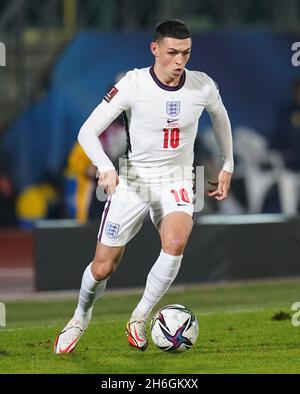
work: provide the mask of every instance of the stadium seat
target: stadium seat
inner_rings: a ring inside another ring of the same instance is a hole
[[[268,194],[273,186],[278,186],[279,201],[281,212],[287,214],[297,214],[298,200],[300,188],[299,176],[288,170],[285,166],[282,158],[279,152],[269,149],[267,139],[256,131],[247,127],[238,127],[233,131],[234,143],[235,167],[234,179],[244,179],[248,204],[247,213],[261,213]],[[201,133],[201,138],[205,147],[211,154],[216,167],[220,166],[219,154],[216,142],[211,127]]]
[[[268,193],[273,186],[278,186],[280,208],[282,213],[289,214],[297,214],[297,183],[294,174],[285,168],[283,160],[279,152],[269,149],[267,139],[252,129],[245,127],[240,127],[235,130],[234,139],[234,151],[237,158],[238,166],[238,173],[243,173],[245,180],[249,206],[249,213],[257,213],[261,212]]]

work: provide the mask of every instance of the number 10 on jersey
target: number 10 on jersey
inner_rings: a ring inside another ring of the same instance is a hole
[[[180,129],[178,128],[171,128],[173,129],[164,128],[163,130],[164,134],[164,138],[163,147],[165,149],[173,148],[174,149],[178,147],[179,145]]]

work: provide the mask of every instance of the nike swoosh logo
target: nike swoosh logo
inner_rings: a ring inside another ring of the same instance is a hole
[[[187,206],[187,204],[185,204],[177,203],[178,206]]]
[[[59,353],[68,353],[73,345],[78,339],[81,335],[77,336],[67,348],[63,349],[59,348]]]
[[[167,123],[171,123],[175,122],[179,120],[179,118],[177,119],[170,119],[172,120],[168,119],[167,118]]]

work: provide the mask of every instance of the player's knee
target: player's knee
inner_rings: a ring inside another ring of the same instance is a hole
[[[93,275],[96,281],[107,279],[115,272],[116,268],[116,266],[110,261],[105,261],[97,259],[94,259],[93,270]]]
[[[172,237],[168,239],[163,243],[163,249],[165,253],[175,256],[183,254],[184,249],[186,244],[185,240],[177,237]]]

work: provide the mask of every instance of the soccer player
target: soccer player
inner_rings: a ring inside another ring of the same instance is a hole
[[[184,250],[193,226],[193,182],[192,178],[193,146],[197,131],[198,120],[203,110],[207,110],[210,116],[220,153],[222,164],[217,181],[213,183],[208,195],[219,200],[224,200],[229,190],[233,168],[232,136],[230,123],[227,112],[222,102],[217,86],[211,78],[203,72],[191,71],[185,68],[190,56],[192,42],[190,31],[183,22],[176,20],[167,20],[157,25],[153,41],[150,48],[156,62],[150,67],[129,71],[104,98],[102,102],[98,105],[80,129],[78,139],[83,148],[100,173],[99,182],[109,196],[101,221],[95,256],[84,272],[77,307],[72,318],[57,337],[54,346],[54,352],[58,354],[72,352],[90,322],[94,304],[104,291],[109,278],[117,268],[127,243],[139,230],[146,215],[150,211],[151,218],[159,233],[161,241],[161,251],[148,275],[143,296],[134,310],[127,324],[128,344],[143,351],[148,345],[145,324],[153,308],[166,292],[176,277],[181,265]],[[127,152],[126,171],[117,172],[102,148],[98,136],[123,110],[126,114],[127,134]],[[147,199],[142,197],[139,191],[144,188],[152,196]],[[188,170],[181,176],[183,167]]]

